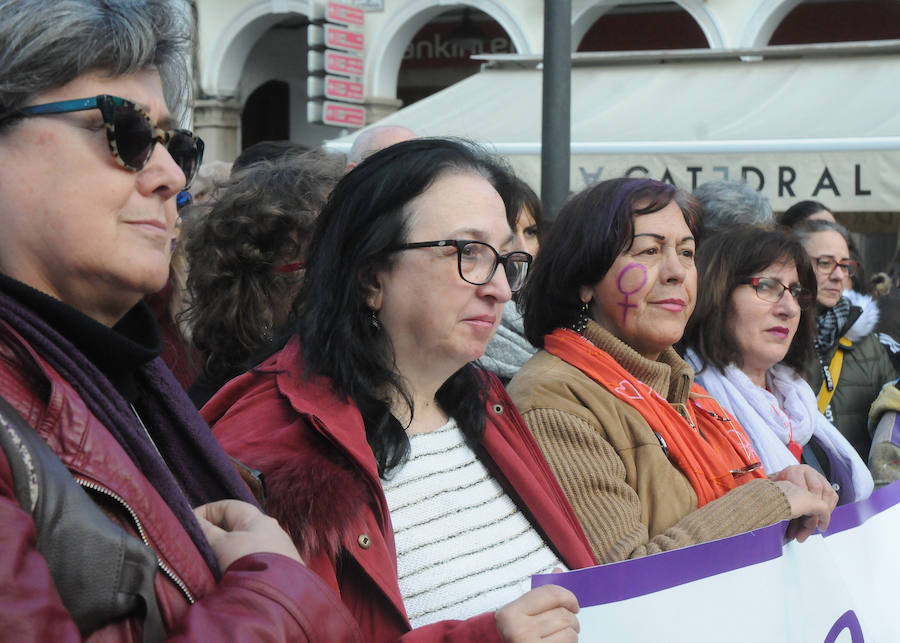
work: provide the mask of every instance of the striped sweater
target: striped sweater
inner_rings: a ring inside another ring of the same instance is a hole
[[[445,619],[463,619],[501,607],[530,589],[530,576],[562,566],[553,552],[469,447],[455,421],[451,419],[448,424],[430,433],[411,436],[411,456],[383,485],[395,534],[399,583],[410,622],[414,627]]]

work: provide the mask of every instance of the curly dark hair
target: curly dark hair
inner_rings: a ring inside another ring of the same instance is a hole
[[[186,248],[189,270],[187,283],[189,304],[184,314],[194,344],[204,357],[204,374],[209,381],[222,383],[253,365],[248,362],[280,334],[291,317],[303,274],[300,264],[303,260],[315,219],[342,170],[342,162],[332,162],[321,151],[300,156],[288,156],[272,161],[257,162],[234,174],[223,187],[216,201],[205,211],[195,212],[185,225]]]

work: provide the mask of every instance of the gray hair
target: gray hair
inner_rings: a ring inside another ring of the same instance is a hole
[[[848,229],[839,223],[833,222],[826,220],[806,219],[795,225],[791,230],[798,240],[805,245],[806,242],[813,234],[826,231],[834,231],[839,233],[847,243],[849,248],[854,248]]]
[[[116,77],[154,68],[159,72],[168,108],[177,120],[183,116],[190,93],[189,62],[191,23],[186,3],[182,0],[1,0],[0,5],[0,116],[21,109],[36,94],[62,86],[89,72],[100,72]]]
[[[739,224],[744,224],[770,227],[775,225],[775,218],[771,206],[766,198],[744,182],[736,181],[718,180],[705,183],[696,188],[692,194],[700,202],[704,210],[703,223],[706,234],[714,234]]]

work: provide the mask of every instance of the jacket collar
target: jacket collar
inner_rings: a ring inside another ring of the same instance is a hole
[[[531,435],[501,383],[495,376],[485,373],[488,391],[485,433],[478,454],[512,497],[517,498],[538,529],[544,532],[549,542],[567,565],[573,568],[594,564],[590,548],[570,507]],[[389,516],[374,457],[366,439],[362,417],[350,399],[337,397],[327,379],[315,376],[306,378],[303,372],[299,339],[293,338],[280,353],[258,367],[256,371],[274,373],[279,392],[287,398],[294,410],[309,417],[320,433],[348,455],[366,475],[388,524]]]
[[[350,457],[366,475],[370,482],[380,484],[375,458],[367,441],[363,419],[355,404],[348,397],[337,395],[328,379],[321,376],[307,376],[303,370],[302,354],[299,339],[295,335],[281,351],[255,369],[260,372],[275,373],[277,390],[286,398],[297,413],[310,417],[322,435]]]

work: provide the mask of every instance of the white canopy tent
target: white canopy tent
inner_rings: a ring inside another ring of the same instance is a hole
[[[695,50],[586,54],[573,54],[572,83],[571,190],[578,190],[590,182],[623,175],[645,175],[689,188],[717,178],[744,179],[768,197],[777,211],[799,200],[813,197],[839,212],[897,213],[900,209],[900,40],[833,45],[787,46],[748,50]],[[460,136],[483,143],[507,157],[525,179],[535,186],[540,184],[541,97],[542,75],[539,56],[484,56],[483,71],[383,119],[377,124],[401,124],[424,136]],[[353,135],[329,142],[329,147],[347,151]]]

